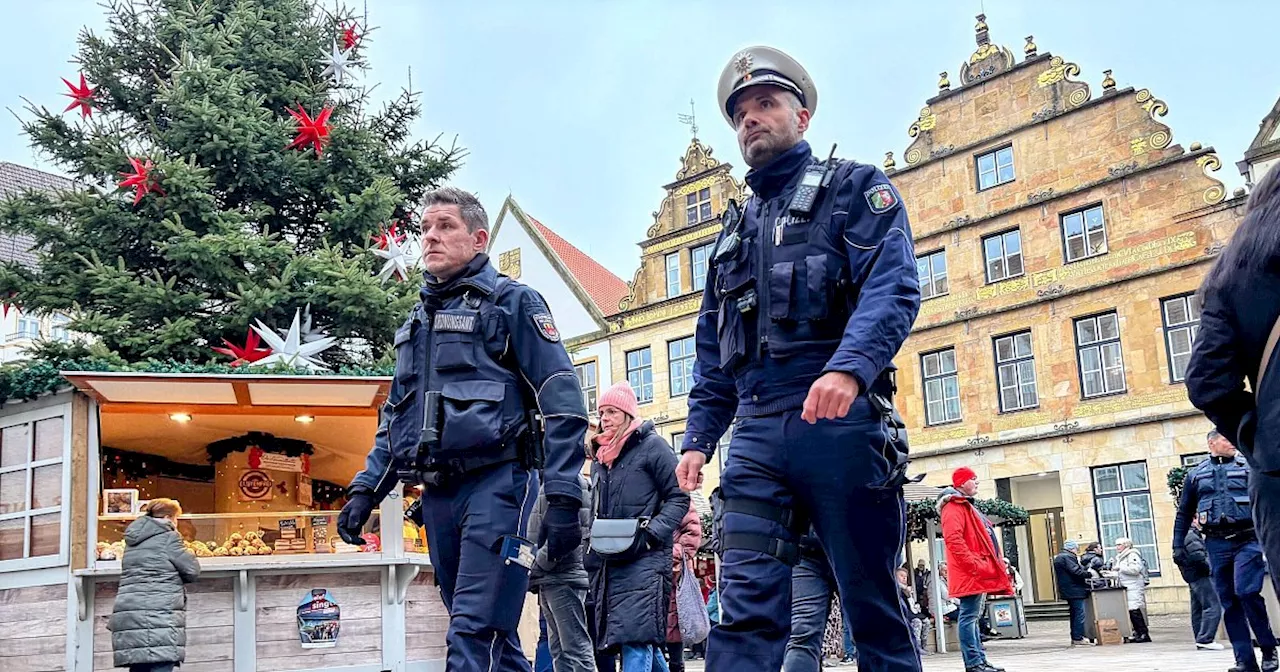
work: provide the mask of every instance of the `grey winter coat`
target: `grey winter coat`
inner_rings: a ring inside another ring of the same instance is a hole
[[[672,587],[672,553],[675,532],[689,509],[690,497],[679,488],[675,474],[677,459],[670,445],[655,432],[652,422],[645,422],[629,439],[611,469],[597,462],[591,466],[596,517],[612,519],[644,518],[648,520],[643,551],[627,558],[605,560],[590,552],[591,582],[590,591],[595,605],[596,647],[602,651],[622,645],[664,645],[667,638],[667,615]]]
[[[168,521],[143,515],[129,525],[125,533],[125,544],[119,588],[108,625],[111,632],[115,667],[152,663],[181,663],[185,658],[186,597],[184,584],[196,581],[200,572],[198,561],[183,545],[181,537]]]
[[[584,590],[588,588],[588,576],[583,563],[584,548],[588,541],[591,522],[591,500],[590,490],[587,480],[580,476],[583,505],[579,512],[579,522],[582,527],[582,544],[574,552],[555,563],[551,562],[544,547],[538,549],[535,562],[530,572],[529,591],[536,593],[542,585],[567,585],[574,588]],[[534,510],[531,514],[528,526],[528,537],[535,546],[540,546],[541,525],[548,507],[545,490],[540,493]]]

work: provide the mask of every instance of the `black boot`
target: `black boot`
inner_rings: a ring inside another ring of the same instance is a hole
[[[1255,663],[1251,664],[1237,661],[1235,665],[1231,668],[1229,668],[1227,672],[1259,672],[1259,669]]]
[[[1277,650],[1274,648],[1264,648],[1261,666],[1262,672],[1275,672],[1280,669],[1280,660],[1277,656]]]
[[[1141,609],[1135,609],[1129,611],[1131,622],[1133,629],[1133,637],[1130,639],[1131,643],[1148,643],[1152,641],[1150,637],[1146,622],[1145,617]]]

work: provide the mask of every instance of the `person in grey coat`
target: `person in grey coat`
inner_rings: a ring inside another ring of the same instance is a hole
[[[588,632],[585,605],[586,593],[589,586],[588,576],[583,563],[583,546],[563,558],[552,563],[544,545],[538,551],[530,574],[529,591],[538,595],[539,606],[546,623],[548,640],[554,672],[595,672],[595,662],[591,640]],[[544,490],[539,496],[529,522],[530,541],[539,546],[542,534],[541,527],[548,505]],[[583,532],[583,545],[588,540],[591,521],[591,498],[587,480],[580,476],[583,505],[579,512],[579,519]]]
[[[197,580],[201,570],[196,557],[184,547],[182,539],[174,527],[182,509],[177,501],[163,498],[150,501],[143,514],[126,528],[121,578],[108,627],[112,634],[114,667],[128,667],[131,672],[170,672],[185,659],[186,595],[184,586]]]

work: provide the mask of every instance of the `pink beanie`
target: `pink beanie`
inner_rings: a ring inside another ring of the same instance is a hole
[[[600,398],[597,405],[601,408],[611,406],[625,413],[633,419],[639,418],[637,397],[627,381],[623,381],[612,385]]]

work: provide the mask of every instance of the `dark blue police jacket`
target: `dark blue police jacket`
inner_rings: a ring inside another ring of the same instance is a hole
[[[584,457],[584,436],[588,422],[582,394],[571,363],[543,298],[534,290],[497,273],[484,253],[479,255],[454,279],[441,282],[428,275],[420,293],[421,301],[395,336],[396,370],[387,401],[382,408],[379,427],[364,470],[357,474],[351,486],[369,488],[380,501],[395,485],[398,469],[413,469],[422,443],[427,392],[439,392],[440,442],[430,458],[441,465],[506,455],[518,441],[529,439],[531,426],[527,411],[535,404],[542,417],[545,430],[544,493],[581,501],[580,473]]]
[[[1234,458],[1214,457],[1207,458],[1189,472],[1185,480],[1174,528],[1175,554],[1182,550],[1179,545],[1186,537],[1193,515],[1200,520],[1202,532],[1208,537],[1221,536],[1251,530],[1253,526],[1248,488],[1250,475],[1247,462],[1238,455]]]
[[[920,293],[911,231],[901,198],[880,169],[848,161],[839,162],[833,179],[807,218],[793,216],[788,207],[807,167],[819,163],[804,140],[765,167],[748,172],[746,181],[754,193],[746,205],[740,232],[742,243],[734,254],[719,257],[709,271],[696,331],[696,362],[683,450],[699,450],[709,455],[735,416],[762,416],[800,408],[813,382],[824,373],[838,371],[853,375],[863,393],[885,371],[907,337],[919,309]],[[726,227],[720,242],[733,232]]]

